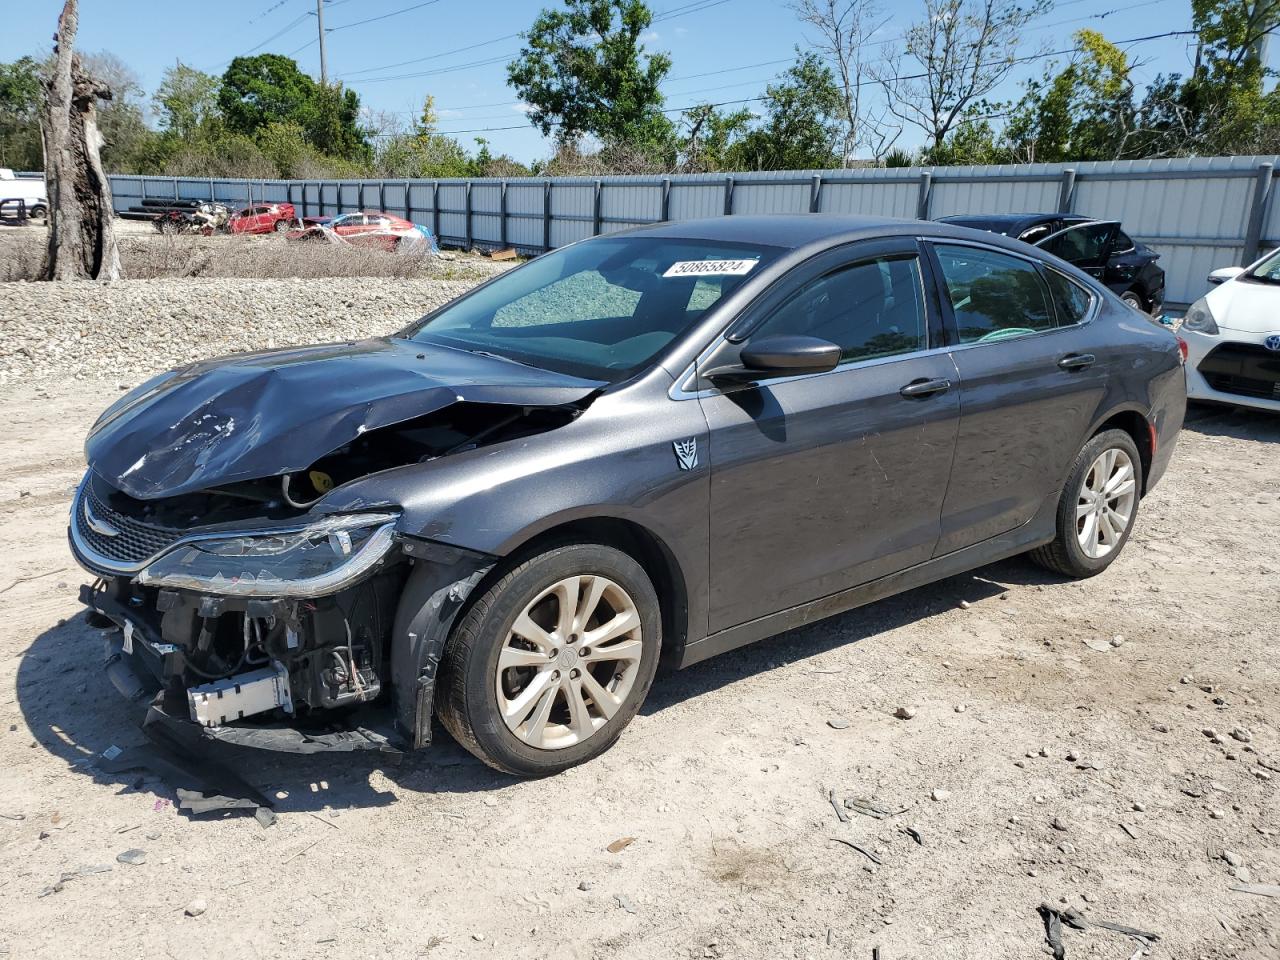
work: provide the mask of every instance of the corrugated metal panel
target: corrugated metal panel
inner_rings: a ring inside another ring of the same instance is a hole
[[[735,184],[733,199],[733,213],[738,214],[766,214],[805,213],[809,211],[811,183],[806,181],[789,184],[774,183],[759,185],[746,181]]]
[[[669,220],[680,220],[721,215],[724,211],[724,201],[725,183],[722,177],[718,182],[712,184],[684,183],[673,180],[669,200]]]
[[[1071,211],[1124,222],[1127,231],[1161,251],[1170,302],[1184,302],[1202,293],[1208,269],[1243,259],[1259,165],[1280,160],[1265,156],[944,168],[932,168],[929,214],[934,217],[966,213],[1056,211],[1066,169],[1077,172]],[[304,215],[335,214],[356,208],[380,206],[421,223],[433,223],[433,181],[254,181],[198,178],[112,176],[114,204],[121,211],[147,198],[209,198],[235,203],[281,201],[291,197]],[[732,174],[734,214],[808,211],[814,175],[822,175],[819,211],[877,216],[915,217],[924,170],[903,168],[880,170],[758,172]],[[728,174],[707,174],[601,178],[600,230],[607,233],[633,222],[651,222],[662,217],[663,180],[670,183],[669,217],[676,220],[723,215]],[[556,246],[589,236],[593,229],[595,179],[581,177],[552,180],[550,244]],[[518,177],[507,182],[507,242],[525,249],[542,249],[545,180]],[[472,180],[472,235],[477,242],[497,243],[502,235],[499,180]],[[442,210],[463,211],[466,200],[465,181],[439,181],[439,204]],[[442,239],[460,244],[466,237],[466,217],[455,212],[439,214]],[[1280,242],[1280,201],[1270,203],[1262,229],[1262,247]]]
[[[940,179],[933,184],[930,194],[930,217],[934,219],[952,215],[987,213],[1055,212],[1058,207],[1060,184],[1057,180],[1018,181],[973,181],[949,182]]]
[[[823,182],[820,195],[819,212],[879,216],[914,218],[919,190],[918,182],[853,183],[833,182]]]
[[[662,188],[660,184],[650,185],[624,185],[613,183],[607,183],[602,187],[601,204],[601,213],[603,218],[636,221],[658,221],[661,217]]]

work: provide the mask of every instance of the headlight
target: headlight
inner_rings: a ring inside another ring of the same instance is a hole
[[[332,594],[360,579],[386,555],[393,542],[395,514],[365,514],[328,517],[296,530],[210,538],[188,542],[159,557],[138,575],[138,582],[149,586],[181,588],[221,595],[279,597],[317,597]]]
[[[1184,316],[1182,327],[1191,331],[1208,335],[1216,335],[1220,332],[1218,326],[1205,298],[1201,298],[1191,305]]]

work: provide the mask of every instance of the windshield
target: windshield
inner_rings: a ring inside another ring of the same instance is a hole
[[[414,340],[497,355],[523,363],[593,379],[619,381],[644,367],[710,308],[781,251],[775,247],[656,237],[617,237],[592,240],[549,253],[505,275],[431,317],[407,334]]]
[[[1246,275],[1247,278],[1269,283],[1280,283],[1280,250],[1276,250],[1269,256],[1250,269]]]

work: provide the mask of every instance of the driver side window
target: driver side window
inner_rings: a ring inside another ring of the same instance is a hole
[[[927,347],[926,316],[923,300],[923,287],[918,258],[913,255],[872,259],[838,269],[802,287],[752,334],[752,338],[771,335],[806,335],[834,343],[841,348],[841,364],[919,351]]]
[[[976,343],[1030,334],[1050,329],[1056,324],[1044,282],[1035,266],[1028,261],[975,247],[939,245],[935,248],[952,307],[961,343]]]

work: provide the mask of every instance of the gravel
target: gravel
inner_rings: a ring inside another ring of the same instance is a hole
[[[485,277],[480,271],[461,271],[463,279],[410,279],[375,277],[300,279],[215,279],[193,278],[118,281],[112,284],[85,282],[0,282],[0,384],[113,378],[131,386],[157,372],[192,361],[243,351],[386,335],[465,292]]]

